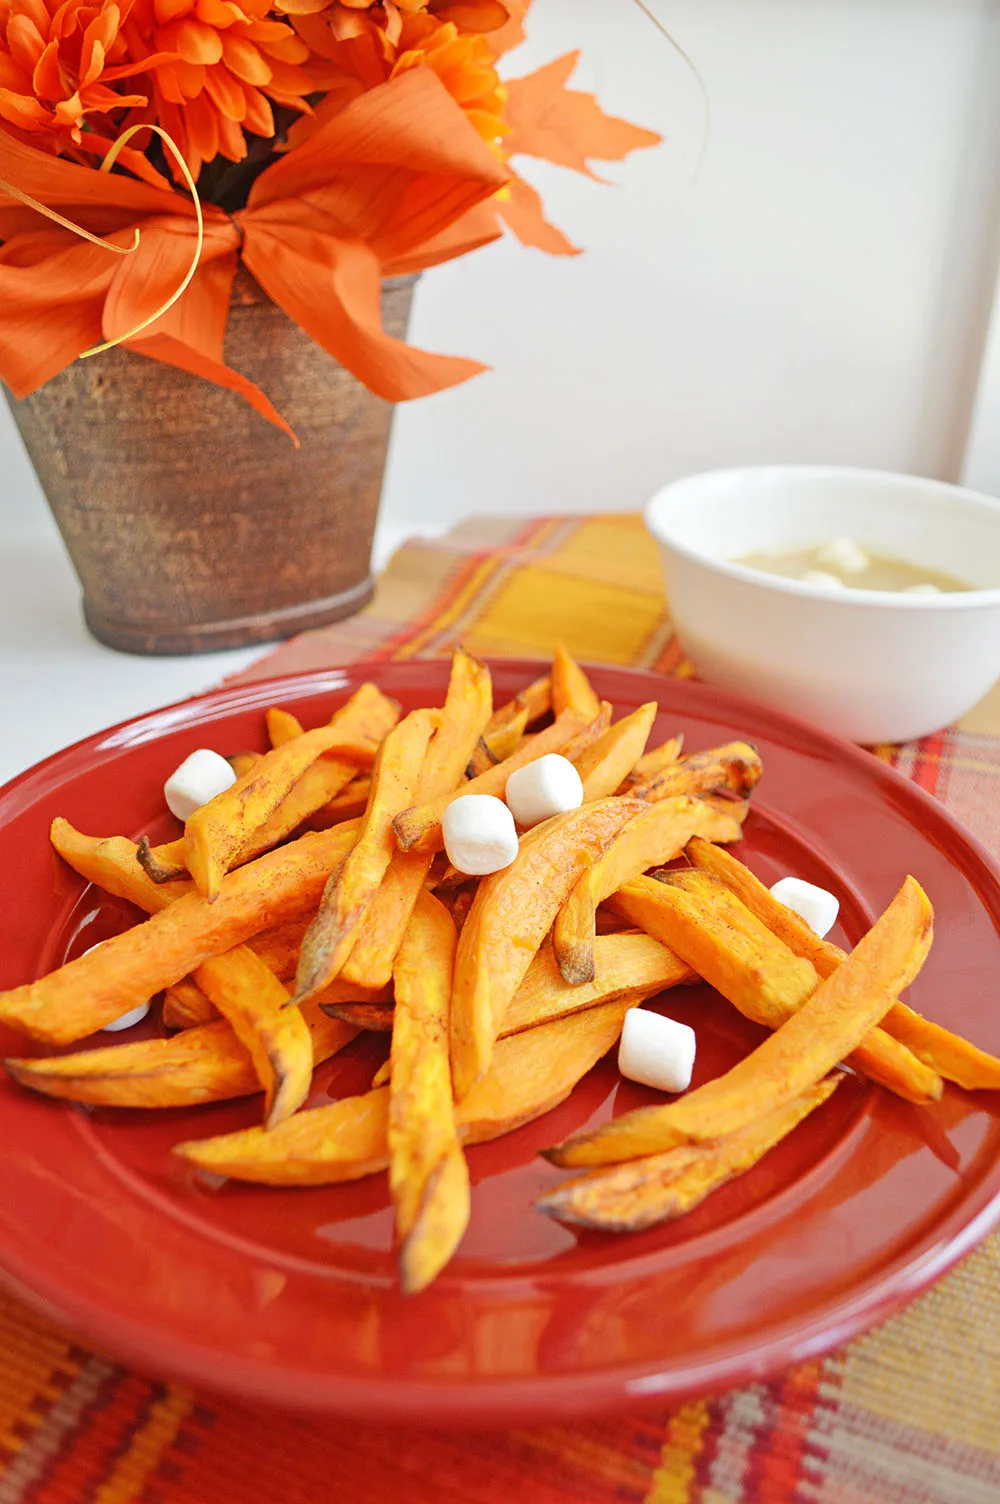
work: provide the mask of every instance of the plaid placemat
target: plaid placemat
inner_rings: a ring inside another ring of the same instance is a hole
[[[1000,1243],[993,1237],[903,1314],[830,1357],[798,1367],[777,1380],[663,1411],[582,1424],[454,1436],[290,1418],[149,1381],[81,1349],[11,1298],[0,1296],[0,1504],[432,1504],[571,1504],[806,1504],[996,1504],[1000,1497]],[[580,659],[634,665],[682,675],[689,673],[666,616],[655,551],[635,516],[517,520],[476,519],[439,542],[413,542],[395,555],[368,610],[347,622],[293,639],[238,677],[240,681],[358,660],[438,656],[459,640],[479,655],[547,656],[558,638]],[[1000,688],[958,727],[907,747],[875,750],[943,801],[995,851],[1000,851]]]

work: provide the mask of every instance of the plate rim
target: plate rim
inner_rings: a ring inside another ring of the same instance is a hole
[[[694,1394],[707,1396],[758,1381],[836,1348],[895,1314],[960,1261],[1000,1222],[1000,1162],[968,1194],[960,1206],[941,1219],[939,1241],[916,1257],[904,1251],[863,1289],[848,1294],[836,1312],[789,1320],[768,1337],[718,1349],[710,1356],[664,1374],[652,1360],[579,1372],[481,1379],[437,1380],[309,1374],[204,1345],[108,1309],[104,1302],[76,1292],[62,1279],[35,1274],[0,1240],[0,1283],[31,1307],[132,1368],[178,1379],[208,1391],[297,1410],[388,1422],[461,1426],[496,1426],[541,1419],[571,1420],[624,1409],[678,1402]],[[190,726],[197,706],[217,708],[220,714],[255,708],[298,690],[297,698],[339,690],[358,676],[442,666],[445,657],[398,660],[372,660],[221,685],[91,733],[25,769],[0,787],[0,823],[10,800],[38,783],[38,798],[52,789],[51,773],[92,753],[110,754],[153,738],[125,734],[160,724],[164,732]],[[793,738],[863,770],[865,776],[896,790],[951,833],[990,880],[1000,916],[1000,862],[944,803],[869,751],[753,698],[696,681],[625,665],[586,663],[584,667],[648,685],[651,680],[718,713],[737,725],[741,713],[765,723],[785,742]],[[549,666],[548,660],[490,655],[487,663],[530,678]],[[974,888],[976,901],[990,912],[980,888]]]

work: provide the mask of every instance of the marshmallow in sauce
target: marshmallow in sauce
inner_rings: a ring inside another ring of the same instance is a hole
[[[777,554],[754,553],[735,558],[733,562],[770,574],[808,582],[835,590],[845,588],[931,595],[943,592],[966,592],[972,587],[940,570],[911,564],[905,561],[870,552],[852,540],[844,538],[814,547]]]

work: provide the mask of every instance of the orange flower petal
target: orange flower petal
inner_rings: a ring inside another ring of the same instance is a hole
[[[107,52],[117,36],[120,17],[117,6],[111,4],[85,28],[80,56],[79,79],[81,86],[94,82],[100,76],[104,67]]]
[[[246,114],[246,102],[243,88],[222,63],[205,70],[205,89],[209,97],[223,116],[232,121],[242,122]]]
[[[502,27],[509,21],[509,7],[500,0],[440,0],[430,6],[435,16],[455,24],[464,32],[489,33]]]
[[[217,116],[218,128],[219,152],[230,160],[236,162],[244,160],[247,154],[247,145],[245,136],[240,124],[222,115]]]
[[[188,15],[195,8],[193,0],[154,0],[153,8],[156,22],[161,25]]]
[[[309,74],[300,68],[275,60],[270,63],[272,76],[268,88],[268,93],[274,97],[280,95],[293,98],[311,93],[315,86]]]
[[[304,41],[293,33],[289,33],[287,37],[280,41],[261,44],[261,52],[268,58],[273,58],[279,61],[296,65],[306,63],[310,55],[310,50]]]
[[[178,105],[184,105],[186,97],[180,83],[179,68],[184,65],[178,63],[161,67],[157,73],[157,86],[164,99]]]
[[[289,34],[287,24],[273,20],[256,20],[252,22],[242,24],[238,29],[238,34],[256,43],[280,41]],[[325,33],[325,25],[318,23]]]
[[[245,83],[253,85],[265,85],[271,80],[272,71],[255,44],[245,38],[229,33],[223,33],[222,38],[223,59],[227,67],[235,77]]]
[[[53,40],[49,42],[35,68],[31,83],[35,95],[40,99],[57,99],[63,96],[65,91],[58,59],[58,42]],[[0,67],[5,59],[0,58]],[[0,71],[0,82],[4,77]]]
[[[189,102],[184,112],[184,117],[192,149],[205,162],[211,162],[219,153],[219,117],[206,96],[202,94]],[[191,166],[190,157],[187,164]]]
[[[10,10],[11,15],[24,15],[30,19],[43,37],[49,34],[50,22],[49,12],[43,0],[13,0]]]
[[[7,88],[0,88],[0,117],[20,128],[29,131],[43,129],[54,124],[54,118],[50,111],[46,110],[37,100],[17,94]]]
[[[0,53],[0,88],[8,89],[18,94],[23,94],[29,97],[33,88],[32,75],[19,67],[9,55]]]
[[[260,90],[246,84],[244,91],[246,102],[246,114],[243,127],[256,135],[269,139],[275,136],[275,125],[273,113],[270,103]]]
[[[209,66],[219,62],[222,56],[222,42],[217,30],[189,16],[160,29],[158,33],[158,44],[166,50],[175,50],[184,61]]]
[[[198,20],[217,28],[224,29],[242,22],[244,13],[238,5],[229,0],[195,0],[194,13]]]
[[[13,15],[9,21],[6,32],[7,44],[14,61],[31,75],[43,55],[45,48],[45,40],[42,34],[31,19],[23,15]]]

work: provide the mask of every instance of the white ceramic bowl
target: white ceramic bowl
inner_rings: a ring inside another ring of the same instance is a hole
[[[836,734],[864,743],[909,740],[942,728],[969,710],[1000,677],[1000,501],[965,489],[911,476],[834,467],[776,466],[710,472],[685,478],[663,488],[646,507],[646,523],[660,548],[670,610],[679,636],[701,677],[796,714]],[[852,537],[878,553],[946,572],[974,587],[971,591],[922,596],[849,589],[834,591],[738,565],[733,559],[753,552],[779,553],[817,545],[842,536]]]

